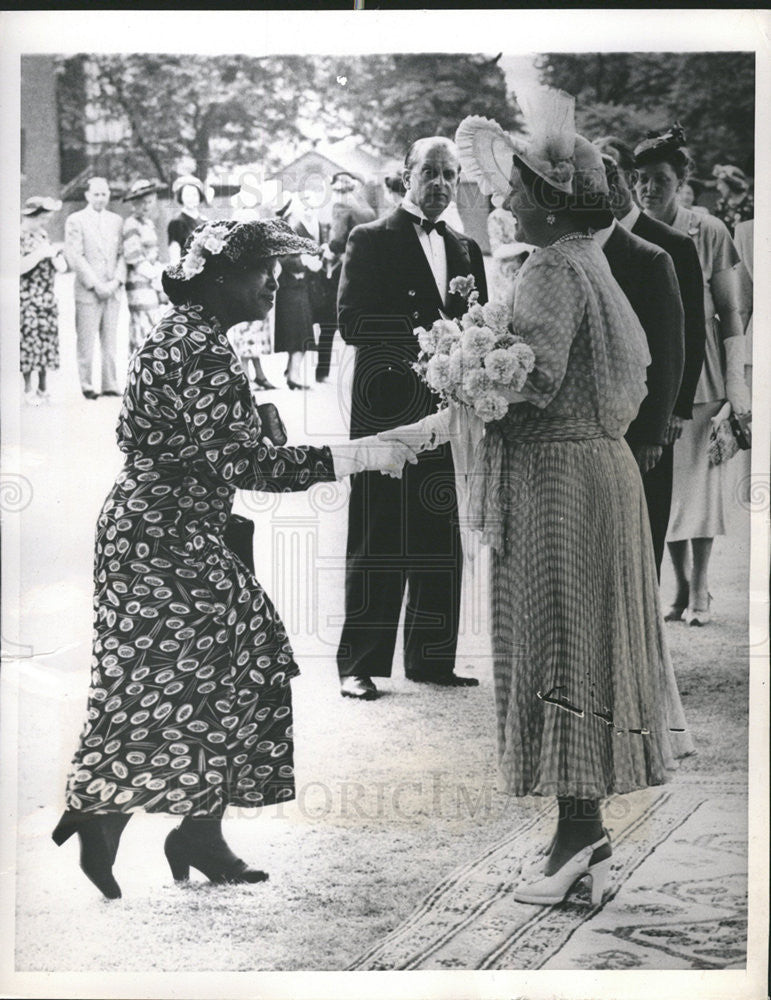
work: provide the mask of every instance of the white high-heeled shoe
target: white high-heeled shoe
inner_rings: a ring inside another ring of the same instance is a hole
[[[711,605],[712,595],[708,594],[707,606],[705,610],[689,606],[684,613],[684,619],[687,625],[692,626],[703,626],[709,624],[711,620]]]
[[[592,864],[592,858],[597,850],[604,847],[610,848],[608,837],[604,835],[601,839],[578,852],[561,866],[558,871],[549,876],[544,875],[531,881],[518,886],[514,893],[514,899],[520,902],[545,905],[554,905],[563,901],[576,881],[588,873],[592,879],[591,903],[596,906],[601,902],[611,864],[611,855]]]

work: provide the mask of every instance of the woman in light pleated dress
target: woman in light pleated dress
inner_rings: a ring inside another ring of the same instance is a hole
[[[513,795],[557,796],[559,807],[557,831],[549,851],[524,878],[514,897],[523,902],[553,904],[562,901],[578,878],[591,874],[593,902],[599,902],[610,864],[611,847],[599,805],[605,797],[667,782],[676,766],[676,757],[691,750],[660,611],[655,561],[640,473],[623,435],[644,396],[648,350],[643,330],[589,230],[608,226],[607,189],[599,150],[574,132],[570,156],[550,155],[547,143],[514,153],[510,184],[499,173],[507,138],[495,122],[473,117],[462,122],[457,135],[464,175],[477,180],[484,194],[507,194],[505,203],[517,219],[517,238],[539,247],[520,269],[513,310],[512,329],[533,347],[537,364],[502,420],[487,424],[472,476],[471,517],[492,549],[490,589],[499,765],[504,788]],[[432,446],[449,437],[457,415],[446,409],[397,437],[413,446]]]
[[[639,143],[635,150],[635,162],[638,173],[637,193],[643,208],[658,220],[693,238],[703,271],[706,330],[704,367],[695,393],[692,420],[686,421],[673,453],[673,493],[667,541],[676,579],[676,591],[666,619],[686,621],[690,626],[708,625],[711,615],[708,572],[714,537],[725,534],[725,477],[723,464],[711,465],[707,456],[713,418],[727,399],[736,413],[747,413],[751,405],[744,371],[746,350],[738,252],[724,223],[713,215],[695,212],[678,204],[677,195],[687,175],[689,160],[683,148],[686,136],[677,124],[668,131]]]

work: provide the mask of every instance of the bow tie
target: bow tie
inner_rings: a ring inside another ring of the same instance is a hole
[[[429,234],[435,229],[440,236],[444,237],[446,232],[446,223],[443,221],[438,221],[434,222],[425,218],[420,220],[420,225],[423,230]]]

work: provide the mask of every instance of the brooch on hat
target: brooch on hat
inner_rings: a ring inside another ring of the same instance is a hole
[[[637,145],[634,151],[635,158],[644,153],[669,148],[680,149],[686,142],[685,132],[680,122],[675,122],[666,132],[648,132],[645,139]]]

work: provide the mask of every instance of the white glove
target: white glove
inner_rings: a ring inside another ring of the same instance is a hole
[[[746,341],[744,336],[734,336],[723,341],[726,360],[726,396],[736,414],[744,414],[751,411],[751,401],[750,392],[745,380]]]
[[[316,254],[304,254],[300,254],[303,265],[311,272],[316,272],[320,270],[322,266],[322,262]]]
[[[377,437],[382,441],[391,442],[401,442],[407,445],[417,453],[433,449],[446,442],[450,439],[450,422],[451,412],[450,408],[445,408],[414,423],[380,432]]]
[[[357,440],[330,445],[330,449],[333,459],[336,478],[340,479],[347,475],[364,471],[377,471],[395,478],[401,478],[405,462],[418,463],[414,449],[397,441],[387,442],[380,440],[375,436],[368,436]]]

